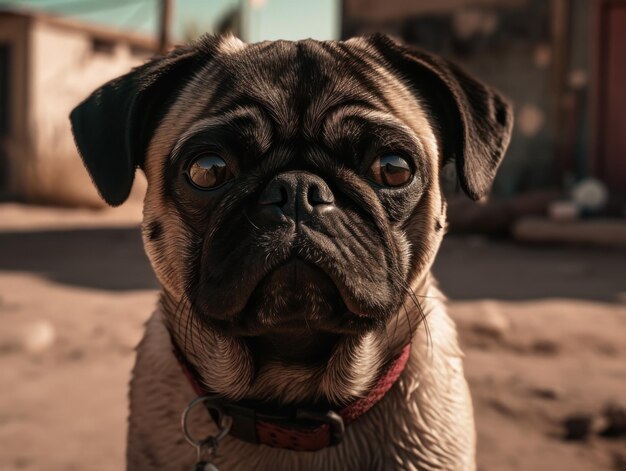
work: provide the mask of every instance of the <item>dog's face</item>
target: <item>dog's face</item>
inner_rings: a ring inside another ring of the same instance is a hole
[[[443,234],[445,210],[439,179],[440,167],[455,158],[461,186],[475,199],[486,193],[508,142],[512,119],[508,105],[495,93],[440,59],[399,45],[382,36],[341,42],[274,42],[246,45],[233,38],[207,38],[149,63],[99,89],[73,112],[72,121],[78,147],[102,196],[111,204],[119,204],[128,196],[135,167],[143,168],[148,180],[143,229],[146,250],[164,290],[163,301],[170,329],[209,387],[236,398],[247,395],[268,396],[275,390],[279,399],[296,400],[300,395],[291,389],[318,380],[306,397],[341,401],[367,387],[385,356],[384,349],[409,342],[408,329],[396,329],[390,342],[388,326],[406,311],[407,322],[420,321],[413,290],[424,282]],[[361,372],[349,371],[358,361]]]

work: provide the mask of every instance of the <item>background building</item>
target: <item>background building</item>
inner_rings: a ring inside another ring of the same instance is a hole
[[[101,205],[100,201],[78,157],[71,133],[68,117],[70,110],[94,89],[105,81],[127,72],[132,67],[141,63],[155,51],[155,41],[148,36],[125,33],[42,13],[8,10],[0,12],[0,194],[22,200],[62,204]]]
[[[159,0],[92,1],[72,0],[0,0],[0,198],[50,204],[98,206],[102,204],[78,158],[70,131],[68,115],[72,108],[98,86],[146,60],[157,51],[156,39],[163,2]],[[170,1],[171,13],[169,20],[170,41],[175,44],[194,39],[204,33],[230,31],[250,42],[271,39],[297,39],[311,37],[322,39],[337,39],[340,31],[340,3],[336,0],[322,0],[314,2],[292,2],[288,0],[218,0],[210,2],[202,0]],[[144,181],[139,177],[136,186],[141,187]]]
[[[379,31],[397,36],[408,42],[443,55],[461,64],[478,77],[500,89],[514,104],[516,121],[512,142],[494,186],[495,196],[511,196],[539,188],[554,187],[567,191],[572,184],[585,177],[595,176],[607,184],[614,200],[623,202],[626,195],[626,71],[626,2],[619,0],[431,0],[413,1],[391,0],[344,0],[342,38]]]

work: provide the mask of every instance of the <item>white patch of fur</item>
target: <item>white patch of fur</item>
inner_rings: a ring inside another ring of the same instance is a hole
[[[242,41],[238,38],[232,35],[228,35],[222,37],[217,49],[218,53],[225,55],[234,54],[241,51],[247,47],[247,44]]]

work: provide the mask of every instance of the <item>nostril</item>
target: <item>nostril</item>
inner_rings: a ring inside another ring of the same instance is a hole
[[[316,175],[300,172],[290,172],[276,176],[261,193],[258,198],[257,216],[261,219],[277,222],[283,222],[288,218],[297,224],[306,222],[316,218],[320,218],[322,214],[333,209],[335,200],[333,193],[327,183]]]
[[[280,199],[276,204],[281,207],[285,206],[288,202],[289,198],[287,190],[284,186],[281,186],[279,190],[280,195]]]
[[[285,187],[281,184],[273,184],[262,193],[259,199],[259,205],[275,205],[281,207],[287,204],[288,200],[288,193]]]
[[[326,204],[334,204],[334,196],[330,190],[327,186],[320,187],[319,185],[315,184],[309,187],[307,195],[307,198],[311,206]]]

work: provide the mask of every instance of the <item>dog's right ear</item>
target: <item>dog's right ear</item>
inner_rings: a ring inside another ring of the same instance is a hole
[[[385,60],[388,67],[397,72],[429,110],[436,123],[439,132],[442,150],[442,165],[454,160],[461,186],[467,195],[475,201],[487,195],[508,146],[513,124],[513,115],[511,106],[499,92],[475,79],[458,67],[442,58],[418,49],[399,43],[384,35],[378,34],[368,37],[368,42]]]
[[[191,79],[195,70],[208,62],[214,55],[217,39],[206,36],[196,43],[176,49],[164,57],[156,58],[120,77],[107,83],[95,91],[71,112],[70,119],[77,148],[90,175],[101,196],[109,205],[116,206],[121,204],[128,198],[134,178],[135,169],[143,165],[144,156],[151,137],[165,114],[187,81]]]

